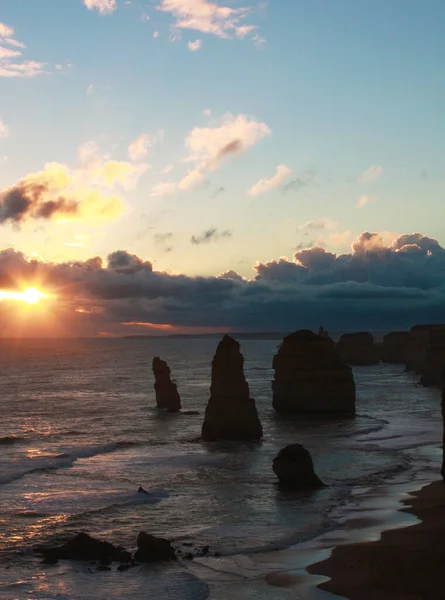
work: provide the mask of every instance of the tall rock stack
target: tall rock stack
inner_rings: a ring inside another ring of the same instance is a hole
[[[422,371],[421,379],[421,383],[426,386],[433,386],[442,388],[445,382],[444,380],[445,358],[445,326],[441,326],[429,332],[429,343]]]
[[[343,360],[350,365],[357,365],[364,366],[377,364],[380,360],[378,347],[374,346],[374,339],[372,334],[368,332],[358,332],[354,333],[346,333],[340,337],[337,347],[338,353]]]
[[[383,337],[383,343],[380,352],[381,360],[386,363],[403,364],[405,363],[406,348],[408,343],[409,335],[409,331],[397,331],[395,332],[390,332]]]
[[[279,413],[325,413],[354,414],[356,393],[354,381],[351,368],[339,356],[333,344],[308,330],[299,330],[285,337],[278,351],[273,360],[273,367],[275,371],[274,380],[272,384],[273,394],[273,407]]]
[[[218,345],[215,355],[212,362],[211,395],[206,408],[204,422],[202,428],[202,438],[207,441],[224,440],[259,440],[262,436],[262,428],[254,400],[250,398],[249,387],[244,375],[244,360],[239,348],[239,343],[230,336],[225,335]]]
[[[430,325],[417,325],[412,327],[409,333],[405,356],[406,371],[413,371],[419,375],[423,372],[427,358],[431,336],[430,334],[442,326],[434,324]]]
[[[177,385],[171,381],[170,375],[171,371],[166,362],[157,357],[154,357],[152,362],[152,366],[155,379],[155,383],[154,385],[156,397],[156,402],[157,408],[164,409],[170,412],[179,412],[181,408],[181,403],[179,394],[177,390]]]
[[[445,384],[444,382],[442,393],[442,408],[443,430],[443,457],[441,473],[445,484]],[[445,369],[444,368],[443,377],[443,381],[445,382]]]

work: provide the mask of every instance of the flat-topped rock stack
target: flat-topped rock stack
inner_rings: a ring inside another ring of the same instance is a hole
[[[379,348],[374,343],[374,339],[372,334],[368,332],[358,332],[354,333],[346,333],[341,336],[337,345],[337,350],[341,358],[350,365],[358,365],[363,366],[376,364],[380,361]]]
[[[355,404],[356,392],[351,367],[344,362],[338,354],[333,343],[316,334],[309,330],[299,330],[285,337],[278,351],[273,360],[273,367],[275,371],[274,380],[272,384],[273,394],[273,407],[279,413],[334,413],[351,415],[355,413]]]
[[[170,375],[171,371],[166,362],[158,357],[154,357],[152,363],[152,367],[155,379],[155,383],[154,385],[156,397],[156,404],[157,408],[163,409],[169,412],[179,412],[181,408],[181,402],[179,394],[177,390],[177,385],[171,381]]]
[[[202,428],[202,439],[206,441],[225,440],[259,440],[263,434],[254,399],[250,398],[249,387],[244,375],[244,359],[240,351],[240,345],[236,340],[226,334],[219,343],[212,363],[211,386],[210,390],[211,395],[206,408],[204,422]]]
[[[430,344],[430,337],[432,332],[442,327],[444,327],[436,324],[429,324],[425,325],[416,325],[412,327],[409,333],[405,354],[405,363],[407,371],[413,371],[419,375],[423,372]]]
[[[390,332],[383,337],[383,342],[380,351],[380,357],[383,362],[398,364],[405,364],[405,357],[409,336],[409,331],[398,331],[394,332]]]

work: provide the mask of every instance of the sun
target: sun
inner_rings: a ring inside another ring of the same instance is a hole
[[[41,299],[46,297],[46,294],[42,293],[38,289],[34,287],[29,287],[31,288],[26,288],[22,293],[22,297],[23,301],[29,304],[34,304],[38,303]]]

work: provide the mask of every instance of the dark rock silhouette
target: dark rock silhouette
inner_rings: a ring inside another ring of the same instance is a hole
[[[443,430],[443,455],[441,473],[443,479],[445,484],[445,369],[444,367],[443,376],[443,380],[444,382],[442,392],[442,408]]]
[[[149,494],[148,493],[148,491],[144,489],[144,488],[140,486],[137,491],[137,493]]]
[[[355,414],[355,385],[351,368],[341,359],[332,343],[308,330],[299,330],[285,337],[278,351],[273,360],[273,367],[275,371],[274,380],[272,384],[273,392],[273,408],[280,413],[334,413]]]
[[[159,538],[141,531],[137,538],[137,545],[138,549],[136,552],[134,557],[136,561],[148,563],[149,562],[156,562],[177,560],[174,549],[169,541],[163,538]]]
[[[382,361],[387,363],[404,364],[405,362],[406,347],[408,343],[409,333],[408,331],[398,331],[386,334],[383,338],[383,342],[380,351],[380,356]]]
[[[374,339],[372,334],[368,332],[358,332],[354,333],[346,333],[341,336],[337,345],[337,350],[341,358],[350,365],[359,365],[364,366],[376,364],[380,361],[378,348],[374,344]]]
[[[98,540],[85,533],[80,533],[61,546],[50,548],[37,548],[36,552],[43,554],[45,561],[54,562],[60,559],[64,559],[80,561],[100,561],[103,565],[113,561],[124,563],[131,561],[131,554],[125,550],[108,542]]]
[[[406,371],[413,371],[418,374],[421,374],[424,370],[430,343],[430,339],[431,333],[439,329],[444,326],[434,324],[429,324],[425,325],[417,325],[412,327],[409,333],[405,354]]]
[[[426,386],[433,386],[441,388],[445,382],[444,381],[445,355],[445,325],[429,332],[429,342],[424,363],[422,368],[421,383]]]
[[[177,390],[177,386],[171,381],[170,374],[170,369],[165,361],[161,360],[159,357],[155,357],[152,362],[152,366],[155,379],[155,383],[154,385],[156,396],[156,404],[158,408],[165,409],[169,412],[179,412],[181,408],[181,403],[179,394]]]
[[[320,326],[318,333],[319,336],[327,340],[331,340],[332,341],[327,330],[322,326]]]
[[[244,359],[240,351],[240,344],[230,336],[225,335],[219,343],[212,362],[211,395],[206,408],[204,422],[202,428],[202,439],[207,441],[224,440],[259,440],[262,436],[262,428],[254,400],[250,398],[249,387],[244,375]]]
[[[301,444],[292,444],[282,449],[273,462],[273,471],[277,476],[281,485],[298,489],[307,489],[323,487],[324,485],[315,473],[312,459],[310,454]]]

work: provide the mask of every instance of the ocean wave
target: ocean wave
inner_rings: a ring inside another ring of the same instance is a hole
[[[76,448],[72,448],[54,456],[43,458],[23,459],[21,462],[22,467],[14,471],[0,475],[0,485],[5,485],[11,483],[28,475],[40,473],[47,473],[58,469],[69,468],[79,459],[91,458],[97,455],[110,453],[120,449],[124,449],[138,444],[135,442],[127,442],[123,441],[114,443]],[[9,461],[6,466],[10,466]]]

